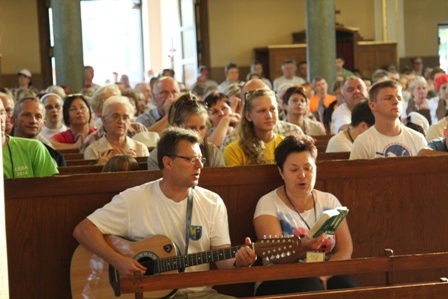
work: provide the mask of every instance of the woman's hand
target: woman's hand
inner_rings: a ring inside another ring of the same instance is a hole
[[[303,250],[307,251],[309,250],[314,251],[318,249],[322,244],[325,239],[326,235],[327,234],[321,234],[321,235],[315,238],[310,238],[306,236],[301,239],[301,246]]]

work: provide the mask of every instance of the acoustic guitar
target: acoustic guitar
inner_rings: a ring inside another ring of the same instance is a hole
[[[189,254],[185,256],[179,254],[177,246],[168,238],[160,234],[138,242],[131,242],[120,237],[109,235],[105,235],[106,242],[118,252],[124,255],[135,259],[147,268],[145,275],[154,275],[164,273],[176,273],[183,270],[187,267],[233,258],[238,250],[244,245]],[[115,268],[96,255],[79,245],[73,255],[71,263],[71,290],[73,299],[102,298],[108,299],[118,297],[123,298],[135,298],[134,294],[120,294],[119,275]],[[285,262],[291,262],[299,256],[297,249],[299,242],[296,236],[264,239],[250,245],[257,255],[262,258],[280,263]],[[174,294],[177,290],[164,290],[144,293],[144,298],[162,298],[169,297]]]

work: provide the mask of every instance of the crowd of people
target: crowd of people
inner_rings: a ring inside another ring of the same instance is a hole
[[[239,67],[232,62],[225,67],[225,80],[219,84],[210,78],[210,70],[205,66],[199,67],[197,81],[189,88],[174,78],[174,71],[167,69],[147,82],[139,82],[133,89],[124,74],[119,83],[94,84],[94,67],[85,66],[85,88],[76,94],[67,94],[67,87],[51,86],[40,92],[31,87],[31,71],[23,70],[18,73],[18,87],[11,89],[1,88],[0,107],[4,178],[16,178],[55,175],[66,163],[60,151],[78,149],[85,159],[104,166],[104,172],[139,170],[136,157],[147,157],[148,170],[160,170],[163,178],[127,190],[114,197],[110,203],[90,215],[75,228],[74,236],[84,246],[116,267],[121,275],[133,275],[135,271],[145,273],[147,268],[135,260],[122,256],[105,242],[103,235],[117,235],[135,240],[161,234],[173,239],[185,254],[230,247],[226,209],[219,195],[197,186],[202,168],[264,164],[276,164],[285,184],[261,198],[255,210],[254,224],[257,237],[294,234],[300,238],[299,252],[303,253],[295,262],[307,261],[306,252],[323,252],[323,260],[351,259],[353,247],[348,224],[344,221],[334,236],[324,234],[314,238],[307,237],[306,233],[324,211],[341,206],[339,200],[331,194],[315,190],[317,149],[311,136],[331,135],[326,152],[350,152],[350,159],[365,159],[425,155],[448,154],[447,128],[448,76],[440,67],[425,72],[417,57],[412,61],[415,68],[399,74],[394,64],[378,70],[368,78],[358,72],[345,69],[343,57],[338,56],[335,64],[339,79],[330,86],[323,77],[307,78],[306,62],[285,59],[281,66],[282,76],[271,81],[265,77],[261,62],[253,62],[244,82],[240,80]],[[326,289],[357,287],[357,283],[352,276],[341,275],[259,283],[255,294],[264,295]],[[249,246],[243,246],[230,258],[216,263],[219,268],[226,269],[252,266],[257,257]],[[175,296],[188,296],[192,292],[208,298],[226,297],[207,287],[181,290]],[[207,264],[193,267],[187,271],[208,270]],[[251,240],[246,237],[245,244],[250,246]]]

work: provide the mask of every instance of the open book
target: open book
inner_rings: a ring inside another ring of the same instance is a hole
[[[306,235],[307,237],[311,238],[315,238],[324,233],[332,235],[335,233],[338,227],[347,215],[349,211],[347,207],[343,206],[332,209],[324,211],[315,224],[311,228]]]

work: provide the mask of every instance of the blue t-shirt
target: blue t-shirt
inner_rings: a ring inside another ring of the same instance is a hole
[[[436,151],[439,151],[448,152],[448,149],[446,145],[446,137],[440,137],[435,139],[434,139],[428,143],[427,147],[432,149]]]

